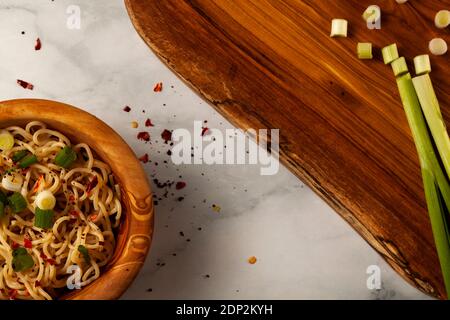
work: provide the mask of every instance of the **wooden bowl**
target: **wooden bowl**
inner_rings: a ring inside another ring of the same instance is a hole
[[[100,277],[89,285],[79,290],[75,290],[62,296],[61,299],[99,299],[103,300],[119,298],[135,278],[143,264],[151,244],[154,224],[154,212],[152,194],[146,175],[140,163],[131,149],[126,143],[113,129],[91,114],[69,105],[53,101],[33,99],[20,99],[0,102],[0,127],[15,125],[23,126],[29,121],[38,120],[48,124],[48,126],[65,134],[74,142],[86,142],[102,160],[109,164],[121,187],[122,193],[122,202],[125,208],[125,216],[118,231],[116,249],[113,257],[109,263],[103,270]]]

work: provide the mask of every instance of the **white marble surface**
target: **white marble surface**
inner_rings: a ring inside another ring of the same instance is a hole
[[[170,72],[150,51],[134,31],[121,0],[27,0],[0,0],[0,100],[19,98],[44,98],[57,100],[78,106],[98,116],[118,131],[139,155],[148,152],[153,163],[144,165],[149,175],[156,174],[159,180],[187,181],[187,187],[162,200],[156,208],[156,231],[151,252],[139,276],[123,297],[129,299],[189,298],[258,299],[331,299],[422,298],[426,297],[402,280],[336,213],[283,167],[276,176],[260,176],[256,166],[213,166],[201,165],[183,166],[165,165],[167,146],[160,142],[160,134],[163,129],[192,128],[194,120],[208,120],[208,126],[223,129],[233,127]],[[137,129],[131,129],[130,121],[136,120],[142,125],[148,116],[156,126],[150,129],[154,142],[150,145],[136,140]],[[380,265],[383,288],[379,290],[368,290],[366,268],[370,265]],[[81,8],[81,30],[68,30],[66,9],[72,3]],[[16,79],[28,80],[36,86],[32,92],[16,85]],[[164,83],[163,93],[153,93],[153,87],[158,80]],[[42,39],[42,50],[34,51],[34,44],[37,37]],[[247,258],[254,255],[259,259],[255,265],[247,264]],[[220,214],[211,209],[212,203],[221,206]],[[129,114],[121,110],[126,104],[133,108]],[[186,197],[182,202],[175,200],[180,196]],[[155,187],[156,195],[164,193]]]

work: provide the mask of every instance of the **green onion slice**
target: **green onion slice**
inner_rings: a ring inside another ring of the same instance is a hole
[[[358,59],[371,59],[373,58],[372,49],[372,44],[370,43],[358,43],[357,48]]]
[[[10,150],[14,145],[14,138],[12,134],[5,130],[4,130],[0,132],[0,150],[5,151]]]
[[[24,158],[28,153],[28,150],[22,150],[15,152],[12,158],[13,162],[17,162]]]
[[[25,248],[18,248],[14,250],[13,251],[13,257],[12,262],[13,270],[16,272],[20,272],[25,271],[33,267],[34,265],[34,261],[30,254],[29,254]]]
[[[54,212],[51,210],[43,210],[37,207],[36,206],[35,213],[35,220],[34,225],[39,228],[46,229],[48,229],[52,227],[54,222]]]
[[[382,54],[383,58],[385,64],[389,64],[399,58],[398,49],[397,50],[397,46],[394,42],[394,44],[392,44],[383,48],[382,50]]]
[[[431,72],[431,66],[430,59],[428,54],[423,54],[425,55],[420,55],[415,57],[414,60],[415,71],[417,75],[421,75],[426,74]]]
[[[55,163],[60,166],[64,168],[68,168],[77,158],[76,152],[66,145],[56,156],[55,159]]]
[[[7,204],[8,203],[8,199],[4,192],[1,189],[0,192],[0,202],[5,203],[3,204]]]
[[[391,65],[392,68],[395,76],[397,77],[409,72],[408,67],[406,61],[404,57],[400,57],[392,62]]]
[[[87,264],[90,264],[90,260],[91,260],[88,250],[85,246],[81,245],[78,246],[78,251],[82,254],[84,259]]]
[[[5,207],[4,203],[0,201],[0,218],[2,218],[5,214]]]
[[[331,32],[330,36],[333,37],[347,37],[348,23],[348,21],[344,19],[333,19],[332,22]]]
[[[14,192],[11,196],[8,197],[8,203],[14,213],[18,213],[22,211],[27,208],[27,202],[25,198],[19,193],[18,192]]]
[[[38,162],[36,155],[32,154],[30,154],[22,159],[19,163],[19,167],[22,168],[26,168]]]

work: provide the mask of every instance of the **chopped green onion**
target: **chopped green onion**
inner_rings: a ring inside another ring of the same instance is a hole
[[[374,23],[378,21],[381,17],[381,10],[379,6],[375,5],[370,5],[364,12],[362,16],[364,20],[368,23]]]
[[[446,42],[444,39],[440,38],[433,38],[429,43],[429,48],[430,52],[434,55],[443,55],[448,51],[448,47]]]
[[[56,156],[55,159],[55,163],[60,166],[64,168],[68,168],[77,158],[76,152],[66,145]]]
[[[32,154],[31,154],[23,158],[19,163],[19,167],[22,168],[26,168],[38,162],[36,155]]]
[[[34,265],[34,261],[30,254],[29,254],[25,248],[18,248],[14,250],[13,251],[13,257],[12,262],[13,270],[16,272],[20,272],[25,271],[33,267]]]
[[[5,130],[4,130],[0,132],[0,150],[5,151],[10,150],[14,145],[14,138],[12,134]]]
[[[450,25],[450,11],[448,10],[441,10],[436,14],[435,19],[435,24],[437,28],[443,29]]]
[[[78,246],[78,251],[82,254],[84,259],[87,264],[90,264],[90,260],[91,260],[88,250],[85,246],[81,245]]]
[[[431,71],[431,66],[430,59],[428,54],[423,54],[425,55],[420,55],[415,57],[414,59],[414,63],[416,75],[420,75],[430,73]]]
[[[18,192],[14,192],[8,199],[8,203],[14,213],[18,213],[22,211],[27,208],[27,202],[25,198],[19,193]]]
[[[371,59],[373,58],[372,51],[372,44],[370,43],[358,43],[357,48],[358,59]]]
[[[406,63],[406,61],[404,57],[400,57],[392,62],[391,65],[393,71],[395,76],[397,77],[409,72],[408,67]]]
[[[385,64],[389,64],[399,58],[398,49],[397,50],[397,46],[394,42],[394,44],[392,44],[383,48],[382,50],[382,54],[383,58]]]
[[[12,158],[13,162],[17,162],[24,158],[28,153],[28,150],[22,150],[15,152]]]
[[[5,207],[4,203],[0,201],[0,218],[2,218],[4,216],[5,212],[5,210],[4,212]]]
[[[8,200],[6,195],[5,194],[1,189],[0,192],[0,202],[4,202],[2,203],[7,204]]]
[[[38,207],[36,207],[35,212],[35,219],[34,226],[44,229],[48,229],[52,227],[54,222],[54,212],[51,210],[43,210]]]
[[[348,23],[348,21],[344,19],[333,19],[332,22],[331,34],[329,35],[332,37],[347,37]]]
[[[435,143],[447,173],[447,176],[450,177],[450,140],[437,98],[429,75],[426,74],[421,76],[416,77],[412,80],[423,111]]]

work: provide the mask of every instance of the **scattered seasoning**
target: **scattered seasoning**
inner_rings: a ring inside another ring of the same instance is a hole
[[[172,155],[172,151],[170,150],[168,150],[167,153],[168,156],[171,156]]]
[[[178,201],[180,202],[184,200],[184,197],[178,197],[177,200]]]
[[[138,126],[139,126],[137,121],[132,121],[131,123],[131,127],[134,128],[138,128]]]
[[[26,238],[24,238],[24,247],[30,249],[32,248],[32,241],[30,239]]]
[[[257,262],[257,258],[254,256],[250,256],[252,257],[249,257],[247,261],[248,261],[248,263],[253,265],[254,264]]]
[[[148,132],[142,131],[144,132],[139,132],[137,136],[137,139],[142,140],[146,142],[150,141],[150,134]]]
[[[95,175],[92,180],[90,180],[86,188],[86,193],[89,194],[90,194],[91,191],[96,187],[98,183],[98,179],[96,175]]]
[[[210,276],[211,275],[207,274],[203,276],[206,278],[210,278]]]
[[[149,162],[149,157],[147,153],[145,154],[139,158],[140,161],[145,164]]]
[[[212,207],[213,211],[214,211],[218,213],[221,211],[221,207],[217,205],[213,204]]]
[[[150,288],[146,290],[148,291],[146,292],[152,292],[153,291],[152,288]]]
[[[128,112],[132,111],[131,110],[131,109],[128,105],[124,107],[123,110],[123,111]]]
[[[16,249],[19,248],[19,244],[13,241],[11,245],[12,249]]]
[[[181,231],[179,233],[180,236],[184,237],[184,233],[185,232]]]
[[[163,84],[164,83],[160,82],[158,83],[157,83],[154,87],[153,91],[156,92],[161,92],[163,88]]]
[[[28,82],[23,80],[17,79],[17,83],[22,87],[25,89],[33,90],[34,89],[34,85]]]
[[[35,50],[37,51],[41,49],[42,46],[40,38],[37,38],[35,46]]]
[[[154,125],[151,120],[152,119],[147,119],[145,122],[145,126],[148,127],[153,127]]]
[[[180,190],[184,188],[186,185],[186,183],[182,181],[178,181],[180,182],[177,182],[175,188],[177,189],[175,190]]]
[[[201,137],[202,136],[203,136],[207,133],[209,132],[209,128],[207,127],[202,127]]]
[[[161,134],[161,135],[162,138],[167,145],[168,141],[171,141],[172,137],[172,132],[166,129],[164,129],[164,130]]]

